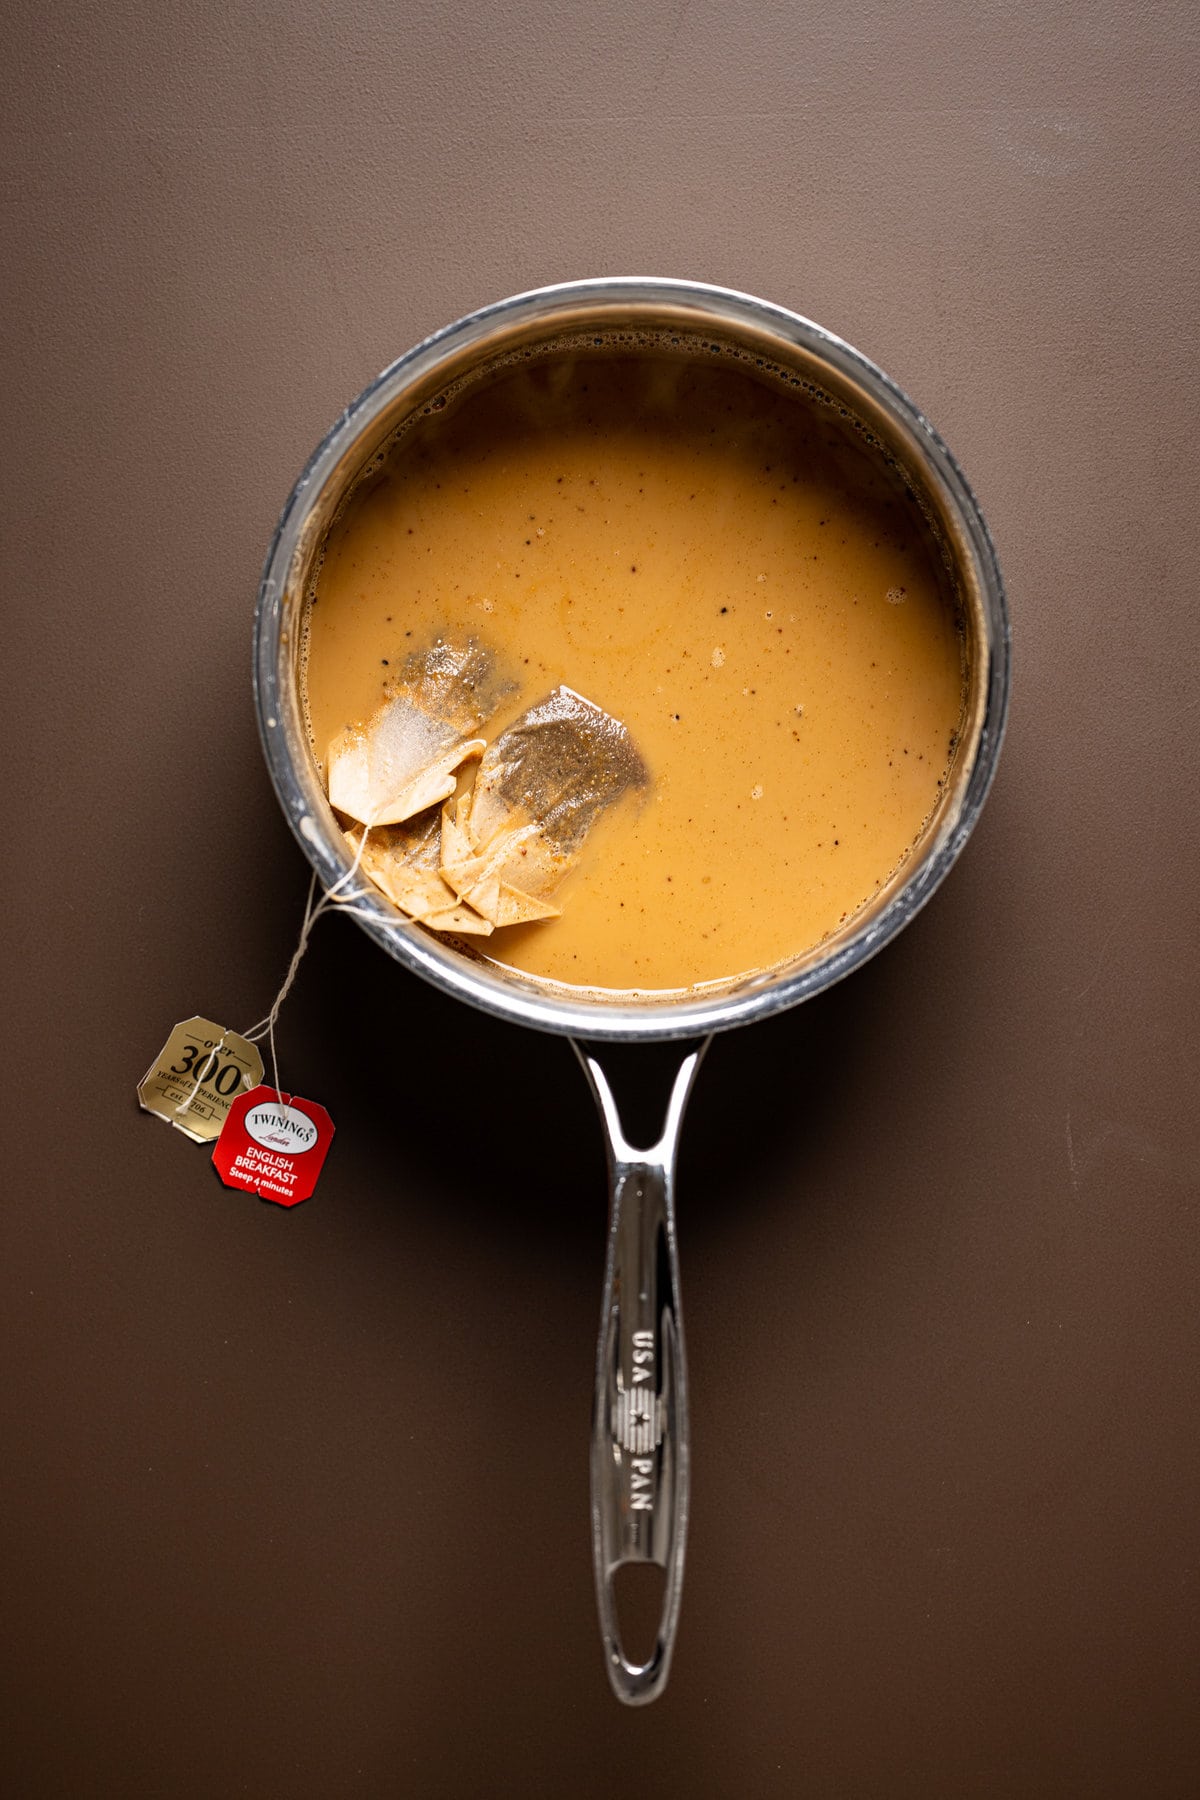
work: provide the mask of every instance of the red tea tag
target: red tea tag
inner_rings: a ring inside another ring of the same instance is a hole
[[[317,1103],[279,1092],[272,1086],[261,1085],[234,1100],[213,1153],[213,1163],[225,1185],[254,1193],[265,1199],[289,1208],[312,1195],[335,1129],[328,1112]]]

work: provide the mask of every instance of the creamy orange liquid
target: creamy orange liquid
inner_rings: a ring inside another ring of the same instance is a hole
[[[647,797],[604,818],[558,896],[561,918],[503,930],[471,948],[501,964],[559,982],[614,991],[679,989],[773,966],[813,946],[862,905],[902,861],[937,803],[963,706],[962,644],[937,557],[920,516],[835,413],[707,360],[667,362],[626,358],[541,364],[509,373],[416,425],[361,488],[330,533],[309,622],[306,683],[312,741],[319,760],[336,732],[367,717],[381,700],[388,668],[441,632],[486,640],[520,683],[504,713],[484,729],[490,738],[555,684],[566,683],[625,722],[652,774]]]

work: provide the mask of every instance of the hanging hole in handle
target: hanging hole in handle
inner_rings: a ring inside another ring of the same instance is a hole
[[[621,1564],[612,1572],[613,1600],[620,1643],[627,1661],[638,1668],[648,1664],[657,1646],[666,1598],[666,1571],[655,1562],[630,1561]]]

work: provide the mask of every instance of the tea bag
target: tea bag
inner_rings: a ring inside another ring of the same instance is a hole
[[[567,686],[560,686],[523,715],[485,751],[472,792],[442,810],[441,873],[460,899],[497,927],[557,916],[552,896],[577,858],[589,831],[606,808],[647,782],[646,770],[624,725]]]
[[[487,740],[474,734],[514,686],[499,674],[493,655],[473,637],[458,645],[439,637],[430,647],[411,653],[389,685],[386,698],[365,723],[348,728],[330,743],[326,759],[329,799],[334,808],[367,826],[398,824],[453,795],[461,763],[481,754]]]
[[[437,812],[431,809],[418,818],[400,824],[373,829],[362,847],[358,865],[401,911],[433,929],[485,936],[491,933],[494,925],[469,906],[463,905],[439,873],[441,828]],[[346,832],[346,842],[358,853],[363,833]]]

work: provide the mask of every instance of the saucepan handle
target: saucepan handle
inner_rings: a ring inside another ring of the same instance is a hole
[[[689,1464],[687,1377],[680,1301],[674,1203],[676,1153],[683,1113],[707,1040],[682,1052],[673,1076],[662,1135],[651,1148],[637,1149],[628,1142],[600,1048],[575,1046],[595,1093],[607,1137],[611,1182],[611,1209],[597,1356],[591,1455],[591,1498],[595,1583],[608,1676],[618,1698],[629,1705],[647,1703],[663,1690],[669,1669],[680,1602],[688,1514]],[[644,1663],[631,1662],[622,1645],[614,1589],[615,1570],[627,1563],[655,1563],[666,1573],[655,1647]]]

